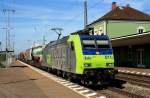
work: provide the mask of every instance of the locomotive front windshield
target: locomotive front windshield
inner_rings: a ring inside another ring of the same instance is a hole
[[[97,40],[93,39],[95,40],[82,40],[82,45],[83,49],[110,49],[111,48],[109,42],[109,40]]]
[[[96,42],[98,49],[110,49],[111,48],[110,45],[109,40],[97,40]]]
[[[83,40],[82,43],[83,48],[86,49],[96,49],[96,45],[94,40]]]

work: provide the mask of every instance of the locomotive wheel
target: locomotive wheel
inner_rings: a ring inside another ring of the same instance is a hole
[[[83,85],[87,85],[88,83],[88,82],[82,79],[81,80],[81,84]]]
[[[52,70],[51,68],[50,68],[48,68],[48,72],[50,72],[51,74]]]

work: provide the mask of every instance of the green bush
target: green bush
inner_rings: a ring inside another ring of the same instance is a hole
[[[5,67],[0,61],[0,68],[5,68]]]
[[[0,62],[7,60],[6,59],[6,54],[5,53],[1,53],[0,56]]]

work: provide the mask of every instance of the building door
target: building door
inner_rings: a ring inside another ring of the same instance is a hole
[[[137,49],[136,54],[137,52],[137,67],[145,67],[144,64],[144,49]]]

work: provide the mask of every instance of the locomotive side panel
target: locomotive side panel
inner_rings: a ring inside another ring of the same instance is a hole
[[[60,63],[61,57],[59,49],[60,51],[60,47],[57,47],[57,45],[54,46],[52,46],[50,50],[51,50],[52,56],[52,68],[53,68],[61,70],[61,67]]]
[[[70,52],[68,41],[67,43],[68,36],[67,38],[59,40],[55,42],[50,44],[51,58],[52,62],[51,66],[52,64],[52,68],[68,72],[71,72],[71,69],[70,62],[71,64],[70,59],[70,54],[69,50]]]
[[[69,63],[68,58],[69,58],[68,53],[69,49],[68,51],[68,44],[66,43],[62,45],[61,50],[61,62],[62,70],[65,71],[70,72],[71,70],[70,62],[69,64],[68,61]]]
[[[51,56],[52,54],[50,50],[49,43],[43,50],[43,54],[42,59],[43,57],[42,66],[51,67],[52,65],[52,58],[51,60],[52,57]]]

